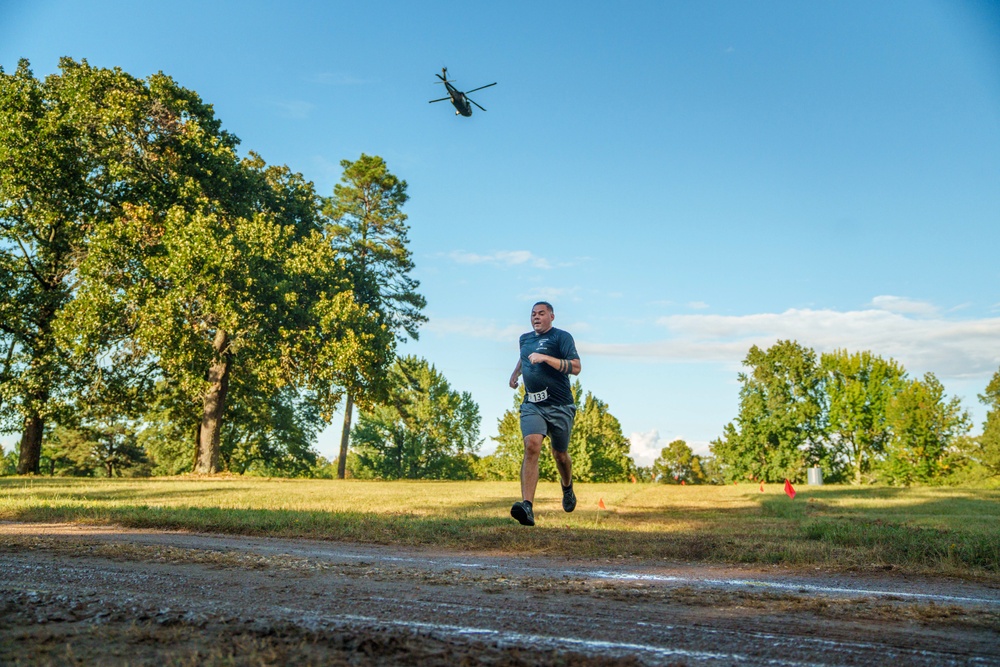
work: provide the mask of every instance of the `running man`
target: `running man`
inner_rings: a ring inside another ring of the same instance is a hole
[[[509,380],[509,387],[517,389],[519,374],[524,376],[525,396],[520,409],[520,423],[524,444],[524,455],[520,477],[523,500],[513,504],[510,515],[524,525],[531,526],[535,524],[532,505],[539,475],[538,462],[544,438],[549,437],[552,451],[561,480],[563,495],[562,505],[565,512],[572,512],[577,504],[572,484],[571,460],[568,449],[576,409],[568,376],[581,373],[581,363],[572,336],[567,332],[553,327],[554,309],[548,302],[537,302],[531,310],[532,332],[521,335],[519,340],[520,358]]]

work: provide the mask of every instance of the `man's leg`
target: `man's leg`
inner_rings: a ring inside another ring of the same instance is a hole
[[[552,451],[555,462],[561,478],[561,483],[563,487],[569,487],[572,482],[572,465],[571,458],[568,451],[559,451],[553,448]],[[537,482],[537,473],[536,480]]]
[[[522,499],[533,502],[539,476],[539,458],[544,437],[540,434],[532,434],[524,437],[524,456],[520,475]]]
[[[562,504],[564,511],[571,512],[576,508],[576,498],[572,483],[572,464],[568,449],[573,426],[575,411],[574,406],[560,406],[550,410],[550,419],[548,423],[550,427],[549,434],[554,459],[559,472],[563,495]]]

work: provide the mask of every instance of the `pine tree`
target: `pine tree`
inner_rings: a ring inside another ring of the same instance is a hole
[[[419,327],[427,318],[420,312],[426,305],[425,298],[416,292],[420,283],[409,275],[414,266],[408,244],[407,216],[401,210],[408,198],[406,182],[392,174],[381,157],[362,154],[357,161],[342,160],[341,165],[344,170],[340,183],[335,185],[333,197],[326,201],[323,210],[328,219],[330,232],[335,248],[346,261],[353,279],[355,300],[375,315],[383,327],[401,339],[407,335],[417,340]],[[359,401],[369,406],[377,404],[387,396],[388,386],[376,378],[346,377],[347,390],[338,469],[339,478],[345,477],[353,407]],[[385,353],[382,360],[387,368],[395,351],[392,345]]]

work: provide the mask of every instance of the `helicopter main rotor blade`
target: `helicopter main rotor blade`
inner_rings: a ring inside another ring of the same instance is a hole
[[[477,103],[466,95],[466,100],[470,102],[483,111],[486,111],[486,109]]]
[[[476,88],[472,89],[473,90],[466,91],[465,90],[466,94],[496,85],[497,85],[497,82],[495,82],[490,84]]]
[[[429,103],[431,103],[449,100],[451,99],[450,95],[449,97],[442,98],[434,100],[429,101]]]

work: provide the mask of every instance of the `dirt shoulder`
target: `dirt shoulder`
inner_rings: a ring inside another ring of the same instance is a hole
[[[80,664],[99,659],[106,664],[443,664],[790,664],[988,664],[1000,661],[1000,590],[995,585],[878,573],[832,573],[664,564],[642,564],[422,550],[312,541],[237,537],[69,525],[0,523],[0,662],[7,664]]]

